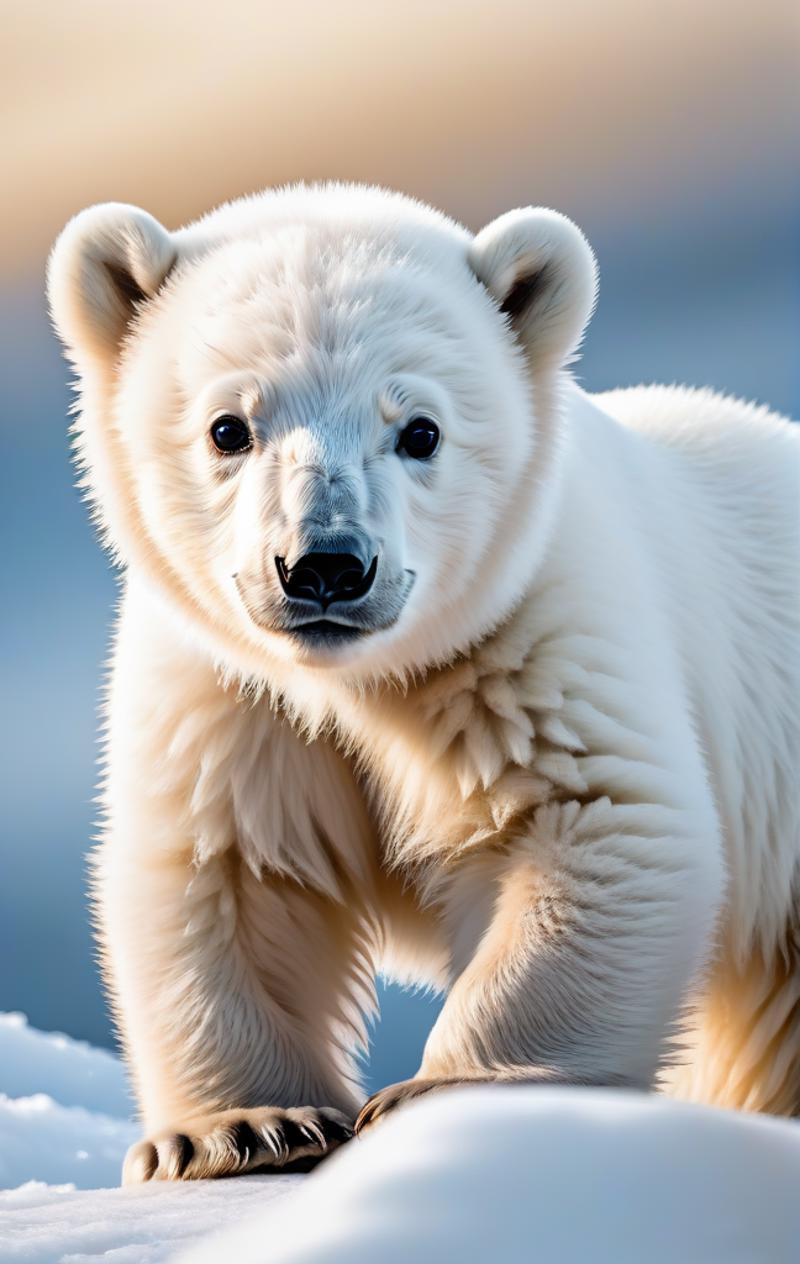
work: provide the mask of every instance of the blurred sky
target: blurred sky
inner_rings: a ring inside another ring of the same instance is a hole
[[[298,179],[339,178],[382,182],[434,202],[474,229],[514,204],[542,203],[563,209],[583,226],[600,257],[601,297],[578,373],[589,390],[653,380],[709,384],[800,415],[797,347],[800,334],[800,8],[795,1],[673,0],[667,5],[576,0],[541,5],[504,0],[245,3],[1,0],[0,109],[5,194],[0,243],[0,420],[5,448],[2,470],[2,802],[0,850],[0,1008],[23,1008],[37,1024],[108,1043],[111,1035],[94,973],[85,907],[84,855],[91,835],[95,712],[115,589],[72,485],[66,444],[67,372],[47,327],[41,290],[47,249],[68,215],[96,200],[136,201],[173,226],[221,201],[267,185]],[[370,1072],[376,1084],[411,1073],[433,1005],[391,992],[387,996]]]

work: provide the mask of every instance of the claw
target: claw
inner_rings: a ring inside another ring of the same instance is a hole
[[[456,1083],[456,1081],[436,1080],[408,1080],[387,1087],[370,1097],[362,1108],[355,1122],[354,1129],[357,1135],[405,1103],[433,1091]]]
[[[136,1144],[130,1148],[124,1161],[122,1176],[122,1185],[130,1185],[144,1183],[152,1179],[157,1170],[159,1162],[158,1152],[154,1144],[146,1140]]]
[[[326,1120],[326,1131],[331,1139],[335,1140],[338,1144],[343,1144],[350,1140],[354,1135],[354,1126],[343,1124],[336,1120]]]
[[[314,1144],[324,1148],[326,1142],[326,1137],[322,1128],[315,1121],[307,1121],[300,1125],[300,1130],[303,1135]]]
[[[172,1180],[181,1178],[185,1172],[194,1155],[194,1146],[190,1138],[184,1134],[175,1134],[166,1144],[167,1157],[165,1164],[165,1179]]]

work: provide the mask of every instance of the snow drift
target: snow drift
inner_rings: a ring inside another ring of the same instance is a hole
[[[43,1033],[29,1027],[24,1015],[17,1013],[0,1013],[0,1091],[14,1098],[35,1094],[45,1091],[64,1106],[83,1106],[115,1117],[128,1117],[134,1108],[121,1063],[111,1053],[58,1033]]]
[[[311,1176],[256,1176],[226,1181],[116,1188],[123,1151],[136,1133],[121,1067],[111,1055],[69,1039],[35,1032],[16,1014],[0,1020],[0,1184],[18,1186],[0,1191],[0,1260],[40,1264],[159,1264],[171,1260],[181,1264],[376,1264],[502,1261],[506,1264],[579,1264],[590,1260],[599,1264],[794,1264],[800,1256],[800,1127],[796,1122],[736,1114],[621,1092],[516,1086],[451,1090],[408,1107],[338,1153]]]
[[[253,1177],[234,1181],[164,1184],[127,1189],[76,1190],[71,1186],[50,1186],[34,1181],[15,1190],[0,1191],[0,1261],[4,1264],[136,1264],[161,1264],[173,1260],[184,1245],[206,1239],[225,1225],[231,1226],[252,1218],[257,1208],[263,1214],[271,1202],[281,1198],[305,1178],[289,1175],[284,1177]],[[225,1255],[216,1257],[218,1264],[229,1261]]]
[[[800,1257],[800,1132],[796,1124],[758,1116],[747,1116],[614,1091],[521,1087],[455,1089],[410,1107],[334,1157],[291,1198],[181,1258],[181,1264],[214,1264],[221,1259],[250,1264],[402,1264],[412,1261],[523,1264],[574,1264],[591,1261],[624,1264],[795,1264]]]
[[[118,1183],[123,1153],[139,1131],[130,1119],[133,1107],[120,1062],[110,1054],[60,1034],[44,1034],[30,1028],[22,1014],[0,1014],[0,1187],[17,1186],[30,1179],[59,1184],[67,1181],[83,1189]]]

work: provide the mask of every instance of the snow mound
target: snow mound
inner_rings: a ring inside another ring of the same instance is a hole
[[[129,1120],[116,1119],[78,1107],[63,1107],[46,1094],[14,1099],[0,1093],[0,1187],[5,1188],[32,1180],[59,1184],[70,1182],[82,1188],[118,1184],[124,1152],[140,1135],[139,1127]]]
[[[84,1191],[32,1182],[14,1190],[0,1191],[0,1260],[7,1264],[100,1264],[158,1264],[172,1259],[188,1243],[216,1232],[222,1224],[235,1224],[294,1189],[305,1179],[299,1176],[251,1177],[230,1181],[148,1185],[133,1188]]]
[[[15,1186],[32,1180],[59,1183],[69,1182],[83,1188],[118,1184],[122,1161],[127,1148],[138,1135],[138,1129],[129,1119],[132,1107],[121,1065],[111,1054],[60,1034],[43,1034],[29,1027],[23,1014],[0,1014],[0,1187]]]
[[[338,1153],[311,1176],[256,1176],[216,1182],[158,1183],[132,1188],[75,1188],[117,1184],[124,1150],[136,1136],[121,1068],[112,1056],[61,1036],[38,1034],[18,1015],[0,1016],[0,1181],[20,1186],[0,1191],[0,1261],[27,1264],[215,1264],[229,1260],[249,1264],[434,1264],[457,1258],[460,1264],[553,1264],[797,1264],[800,1235],[800,1123],[696,1107],[633,1093],[524,1086],[475,1087],[444,1092],[411,1104]]]
[[[800,1253],[800,1126],[793,1122],[731,1113],[618,1091],[499,1086],[448,1091],[405,1108],[332,1158],[287,1201],[266,1206],[259,1216],[180,1256],[180,1264],[218,1264],[222,1259],[244,1264],[435,1264],[452,1259],[460,1263],[557,1264],[746,1264],[797,1264]]]
[[[0,1186],[18,1186],[0,1190],[0,1261],[43,1264],[159,1264],[174,1257],[174,1252],[213,1233],[226,1224],[235,1224],[301,1185],[303,1176],[255,1177],[234,1181],[149,1185],[131,1189],[118,1188],[122,1162],[127,1147],[141,1132],[129,1117],[132,1109],[122,1067],[112,1055],[59,1034],[45,1034],[30,1028],[22,1014],[0,1014]]]
[[[24,1015],[17,1013],[0,1013],[0,1091],[10,1097],[23,1097],[45,1091],[63,1106],[81,1106],[107,1115],[126,1118],[131,1115],[134,1105],[128,1090],[121,1062],[110,1053],[58,1033],[43,1033],[29,1027]]]

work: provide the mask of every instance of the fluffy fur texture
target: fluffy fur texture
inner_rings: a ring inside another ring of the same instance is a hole
[[[791,424],[760,408],[698,390],[645,388],[588,397],[568,372],[595,299],[595,261],[579,230],[551,210],[517,210],[473,236],[430,208],[374,189],[327,186],[274,191],[228,205],[175,234],[129,206],[93,207],[68,224],[50,259],[52,316],[78,373],[81,406],[75,429],[86,488],[105,541],[126,573],[108,704],[104,838],[96,854],[96,903],[106,971],[149,1136],[128,1160],[128,1179],[221,1174],[316,1157],[345,1138],[361,1103],[356,1062],[377,968],[447,990],[417,1078],[368,1102],[362,1126],[409,1096],[456,1081],[493,1079],[656,1086],[719,1105],[792,1113],[800,1110],[800,982],[798,928],[800,685],[798,435]],[[321,533],[329,549],[346,539],[378,564],[373,589],[332,612],[351,631],[321,644],[296,625],[275,568],[315,547]],[[432,459],[418,462],[396,448],[399,433],[414,415],[436,420],[443,438]],[[221,456],[208,438],[214,418],[233,413],[249,425],[251,448]]]

